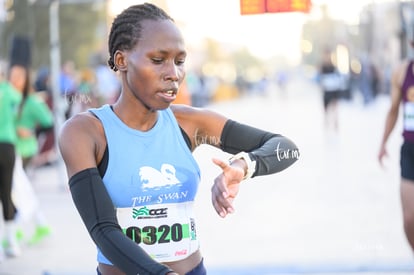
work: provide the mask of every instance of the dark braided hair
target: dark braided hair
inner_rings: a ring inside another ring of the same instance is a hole
[[[174,21],[165,11],[154,5],[149,3],[146,3],[138,5],[133,5],[126,9],[114,19],[109,36],[108,42],[109,56],[108,64],[112,70],[117,71],[114,61],[114,55],[117,50],[129,50],[133,48],[140,39],[142,29],[141,22],[144,20],[169,20]]]

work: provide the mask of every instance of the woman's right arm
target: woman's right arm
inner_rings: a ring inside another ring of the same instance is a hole
[[[155,261],[141,248],[134,242],[123,234],[116,217],[116,211],[111,199],[104,185],[97,168],[97,160],[102,153],[102,148],[105,144],[101,142],[104,138],[102,130],[97,119],[89,114],[79,114],[67,121],[62,128],[59,137],[59,147],[68,172],[70,191],[75,205],[92,239],[106,257],[118,268],[127,274],[167,274],[172,271],[167,267]]]
[[[380,149],[378,155],[378,159],[381,166],[383,166],[383,160],[388,154],[386,147],[387,142],[395,126],[398,119],[399,113],[400,104],[402,99],[401,87],[408,67],[408,63],[404,61],[404,63],[395,69],[392,75],[391,80],[391,92],[390,90],[391,103],[388,111],[386,116],[384,129],[383,134],[380,145]]]
[[[98,119],[89,114],[81,113],[74,116],[65,122],[58,136],[58,143],[61,154],[65,163],[68,176],[70,178],[77,173],[88,168],[97,167],[97,155],[100,136],[99,124]]]

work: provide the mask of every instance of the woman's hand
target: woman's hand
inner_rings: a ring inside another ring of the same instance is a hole
[[[388,157],[388,153],[386,148],[385,145],[381,145],[378,155],[378,160],[380,164],[380,165],[383,169],[385,167],[384,162],[384,158]]]
[[[242,181],[245,174],[246,167],[246,163],[240,159],[233,161],[231,165],[227,162],[219,159],[213,158],[213,162],[222,169],[222,173],[214,179],[214,183],[212,187],[212,202],[215,209],[218,214],[223,218],[227,216],[227,214],[234,212],[233,202],[238,193],[239,189],[240,182]]]

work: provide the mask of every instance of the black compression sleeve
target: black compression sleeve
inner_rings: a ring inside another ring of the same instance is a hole
[[[172,271],[167,267],[153,260],[146,252],[130,239],[124,235],[117,221],[115,208],[103,183],[97,168],[90,168],[82,171],[71,177],[69,181],[70,189],[74,203],[92,239],[101,250],[104,255],[117,267],[128,275],[145,274],[166,274]]]
[[[299,151],[296,145],[289,139],[279,134],[272,133],[256,128],[236,122],[232,120],[228,120],[223,129],[221,137],[221,149],[226,152],[233,154],[243,151],[248,152],[252,159],[256,161],[256,170],[252,177],[271,174],[279,172],[291,166],[299,158]]]

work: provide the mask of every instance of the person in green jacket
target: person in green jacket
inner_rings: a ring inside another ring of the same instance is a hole
[[[26,68],[19,66],[15,66],[11,69],[16,71],[25,82],[17,81],[15,88],[22,92],[22,100],[18,112],[16,124],[18,136],[17,143],[17,151],[22,158],[23,162],[23,167],[26,169],[33,157],[37,154],[39,149],[38,140],[36,134],[36,129],[51,129],[54,124],[54,120],[53,115],[46,103],[40,96],[32,92],[31,87],[25,84],[25,83],[30,81]]]
[[[49,128],[53,127],[54,121],[52,113],[43,99],[33,92],[30,80],[30,72],[27,67],[20,65],[15,65],[10,68],[9,82],[21,93],[22,99],[18,108],[16,119],[16,130],[18,135],[17,137],[16,150],[19,158],[21,158],[22,162],[16,162],[16,164],[23,165],[23,167],[16,167],[15,173],[21,173],[23,177],[27,177],[25,170],[33,157],[38,153],[38,141],[36,135],[36,130],[39,128]],[[50,229],[42,212],[38,206],[33,216],[36,226],[35,233],[29,241],[31,243],[36,243],[46,236],[50,234]],[[18,178],[22,179],[22,177],[15,176]]]
[[[15,146],[17,139],[15,120],[15,116],[21,99],[21,95],[10,83],[3,79],[4,80],[0,80],[0,196],[3,214],[5,232],[1,232],[4,236],[8,244],[5,249],[6,255],[12,257],[18,256],[20,252],[16,237],[16,223],[15,221],[17,210],[12,198],[11,192],[12,192],[13,173],[16,159]],[[0,260],[4,259],[4,252],[2,247],[0,247]]]

